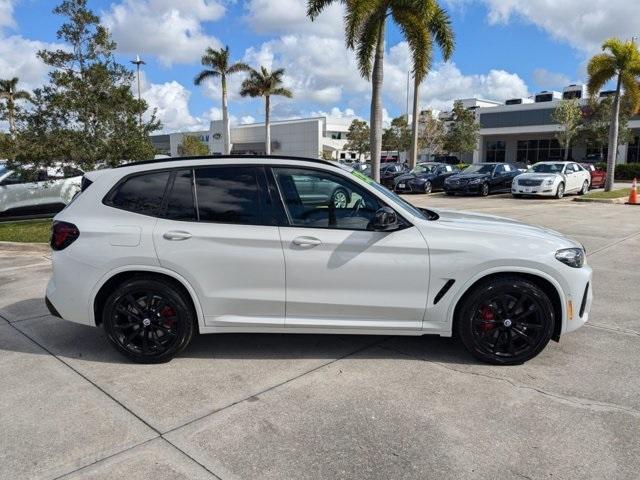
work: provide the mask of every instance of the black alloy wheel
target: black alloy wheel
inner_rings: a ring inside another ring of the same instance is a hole
[[[430,181],[426,181],[426,182],[424,185],[424,192],[425,194],[429,194],[432,193],[432,184]]]
[[[483,183],[481,186],[481,190],[480,192],[481,196],[488,196],[490,192],[490,188],[488,183]]]
[[[467,350],[477,358],[485,362],[506,365],[521,364],[534,357],[541,352],[548,343],[553,333],[556,319],[552,304],[546,293],[535,284],[521,277],[499,277],[489,280],[476,288],[466,297],[458,311],[456,322],[457,332]]]
[[[103,312],[103,325],[109,340],[117,350],[132,360],[141,363],[160,363],[168,361],[185,348],[190,342],[195,330],[195,316],[189,300],[172,284],[154,277],[135,277],[121,285],[107,298]]]

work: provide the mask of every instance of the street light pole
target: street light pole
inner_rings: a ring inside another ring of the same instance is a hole
[[[139,55],[136,55],[136,59],[131,61],[131,63],[136,65],[137,71],[137,79],[138,99],[140,103],[141,101],[141,95],[140,72],[140,66],[147,64],[142,60],[140,59]],[[139,123],[141,127],[142,125],[142,110],[140,110],[139,115]]]

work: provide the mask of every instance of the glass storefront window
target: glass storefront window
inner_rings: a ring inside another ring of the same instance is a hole
[[[628,143],[627,156],[627,163],[640,163],[640,136],[634,136],[632,141]]]

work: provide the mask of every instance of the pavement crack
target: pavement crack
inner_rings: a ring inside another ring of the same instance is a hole
[[[640,232],[636,232],[632,234],[617,241],[599,248],[591,252],[587,252],[587,258],[591,258],[604,251],[634,238],[640,236]]]
[[[407,354],[386,346],[379,347],[405,356],[437,365],[448,370],[465,375],[471,375],[489,379],[506,383],[517,389],[524,390],[529,390],[552,399],[558,402],[587,409],[592,411],[605,412],[621,412],[632,416],[636,418],[640,418],[640,411],[635,409],[613,404],[601,402],[595,402],[588,399],[573,397],[551,392],[540,388],[515,382],[507,378],[488,374],[455,368],[450,365],[440,362],[426,359]]]
[[[634,330],[616,327],[613,327],[601,324],[589,322],[584,325],[591,328],[599,329],[611,332],[625,335],[636,336],[640,337],[640,333]]]

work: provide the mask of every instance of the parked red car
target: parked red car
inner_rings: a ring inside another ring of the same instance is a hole
[[[607,174],[603,169],[599,168],[594,165],[590,163],[581,163],[582,166],[590,173],[591,177],[591,188],[603,188],[606,182]]]

